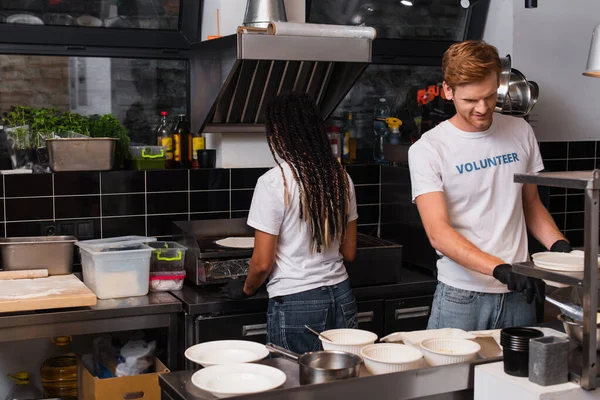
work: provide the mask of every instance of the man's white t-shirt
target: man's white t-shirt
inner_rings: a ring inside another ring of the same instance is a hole
[[[528,241],[522,201],[522,184],[514,182],[514,173],[536,173],[544,169],[538,145],[531,127],[524,119],[494,113],[492,126],[485,132],[467,132],[459,130],[448,120],[424,134],[409,150],[409,164],[411,177],[413,202],[420,195],[432,192],[443,192],[446,199],[450,223],[455,230],[483,251],[500,258],[507,263],[528,261]],[[472,291],[491,293],[507,293],[507,287],[493,277],[465,268],[438,252],[441,257],[437,263],[439,281],[456,288]]]
[[[311,235],[306,222],[300,218],[299,202],[300,198],[298,185],[293,177],[291,169],[288,164],[282,164],[288,189],[289,199],[288,205],[284,207],[284,181],[279,167],[273,168],[259,178],[255,189],[247,222],[249,226],[266,233],[279,236],[276,251],[276,260],[267,287],[269,298],[297,293],[313,289],[318,287],[334,285],[342,282],[348,278],[342,256],[339,251],[340,244],[337,240],[328,249],[322,249],[321,253],[311,252],[312,244]],[[350,190],[348,221],[352,221],[358,219],[354,186],[348,175]]]

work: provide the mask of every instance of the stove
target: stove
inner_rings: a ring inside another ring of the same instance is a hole
[[[246,276],[253,249],[228,248],[216,244],[217,240],[229,237],[254,237],[254,229],[246,225],[246,218],[210,220],[175,222],[173,232],[174,240],[187,247],[185,264],[186,272],[186,279],[199,286],[225,283],[230,280]],[[345,262],[346,267],[353,287],[358,287],[397,283],[402,263],[402,246],[373,236],[358,234],[356,259],[352,262]]]
[[[185,263],[186,279],[197,285],[218,284],[247,275],[249,264],[253,249],[230,248],[218,245],[216,241],[228,237],[254,237],[254,229],[248,226],[244,217],[235,219],[224,219],[193,221],[174,222],[173,231],[174,240],[187,247]]]

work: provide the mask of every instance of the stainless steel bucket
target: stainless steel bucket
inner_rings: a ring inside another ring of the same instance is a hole
[[[299,355],[284,348],[269,343],[266,346],[269,351],[283,356],[299,364],[299,380],[301,385],[323,383],[358,377],[359,375],[359,369],[362,359],[358,356],[354,354],[341,351],[335,351],[331,350],[310,352]]]
[[[243,26],[266,28],[270,22],[286,22],[287,18],[285,9],[284,0],[248,0]]]

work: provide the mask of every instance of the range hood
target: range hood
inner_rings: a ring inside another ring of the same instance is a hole
[[[292,91],[306,92],[314,97],[323,118],[327,118],[341,102],[371,61],[371,40],[363,38],[290,36],[242,32],[229,36],[193,44],[191,49],[190,68],[191,127],[193,132],[227,133],[265,132],[264,119],[266,105],[279,94]]]

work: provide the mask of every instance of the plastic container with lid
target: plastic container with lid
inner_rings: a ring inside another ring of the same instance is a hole
[[[78,242],[76,244],[80,249],[84,282],[96,295],[100,299],[107,299],[146,295],[148,291],[149,271],[152,248],[145,244],[157,239],[137,236],[129,236]]]
[[[150,291],[154,292],[167,291],[172,291],[181,290],[183,286],[186,274],[186,270],[181,271],[174,271],[154,272],[150,273]]]
[[[176,271],[180,271],[184,270],[186,247],[176,242],[170,241],[158,241],[147,244],[154,249],[152,253],[150,264],[150,272]]]
[[[167,156],[167,148],[164,146],[129,145],[129,154],[128,163],[130,168],[138,170],[142,170],[165,169]]]

